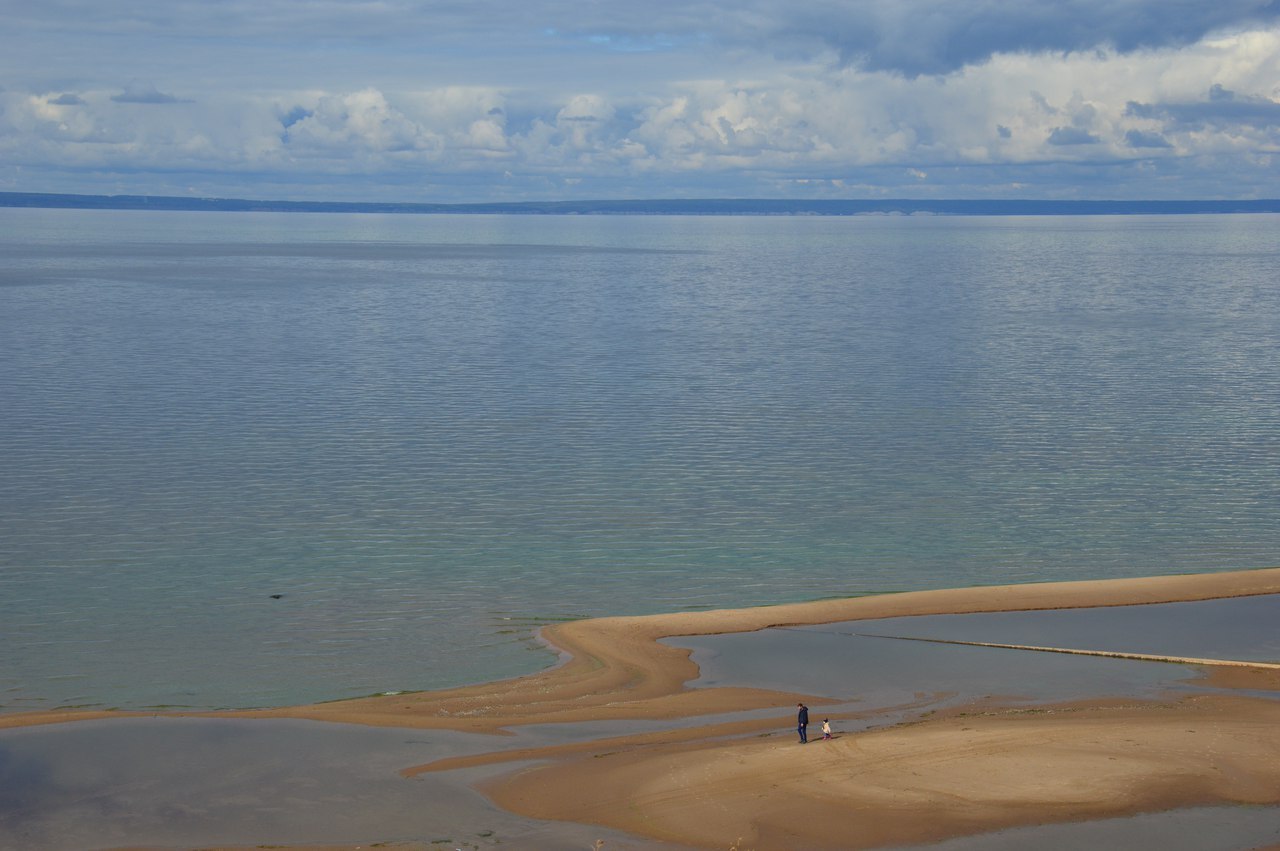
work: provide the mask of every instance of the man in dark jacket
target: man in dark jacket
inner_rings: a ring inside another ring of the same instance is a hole
[[[807,743],[807,727],[809,722],[808,713],[808,708],[802,703],[798,703],[798,709],[797,722],[799,738],[800,743]]]

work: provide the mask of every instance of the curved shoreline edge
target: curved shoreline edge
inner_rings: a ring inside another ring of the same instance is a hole
[[[569,656],[567,661],[537,673],[517,678],[443,690],[384,695],[308,705],[262,709],[161,713],[156,712],[54,710],[0,715],[0,728],[107,718],[170,714],[187,717],[294,718],[378,726],[449,729],[496,734],[511,726],[609,719],[668,719],[772,707],[788,707],[801,698],[822,702],[817,696],[742,688],[687,688],[699,674],[689,651],[659,643],[663,638],[758,631],[767,628],[922,615],[1043,610],[1183,602],[1280,593],[1280,567],[1244,571],[928,590],[740,609],[599,618],[555,624],[542,629],[543,638]]]
[[[66,710],[0,716],[0,728],[122,717],[286,718],[403,728],[432,728],[501,735],[519,725],[636,719],[669,720],[728,715],[602,738],[588,733],[548,745],[470,753],[401,769],[402,777],[488,766],[474,787],[500,808],[521,817],[592,825],[635,838],[641,848],[872,849],[930,842],[1015,827],[1090,820],[1204,805],[1280,806],[1280,699],[1277,671],[1250,665],[1213,668],[1201,688],[1152,699],[1092,699],[1031,707],[986,700],[936,711],[937,703],[923,693],[916,704],[862,712],[832,705],[831,719],[857,728],[802,747],[778,730],[789,726],[797,698],[815,706],[834,702],[823,697],[745,688],[688,687],[699,673],[687,650],[661,643],[660,639],[905,616],[1156,604],[1280,594],[1280,567],[1219,573],[920,591],[744,609],[585,620],[547,626],[542,635],[568,661],[524,677],[439,691],[399,694],[274,709],[204,712],[93,712]],[[366,844],[279,845],[301,851],[354,851]],[[247,851],[248,846],[200,845],[213,851]],[[747,717],[737,714],[750,709],[776,710]]]

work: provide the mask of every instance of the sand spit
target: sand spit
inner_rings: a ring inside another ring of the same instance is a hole
[[[771,627],[807,625],[915,615],[1053,609],[1162,603],[1280,593],[1280,568],[1212,574],[921,591],[756,608],[647,616],[601,618],[553,625],[543,630],[544,638],[569,654],[566,664],[527,677],[443,691],[377,697],[301,707],[230,713],[242,717],[293,717],[392,726],[442,727],[477,732],[499,732],[506,726],[608,719],[665,719],[774,707],[792,707],[799,698],[820,702],[820,696],[738,688],[687,689],[685,685],[699,674],[688,651],[658,643],[661,638],[754,631]]]
[[[531,676],[444,691],[400,694],[298,707],[199,714],[211,717],[293,718],[395,727],[439,728],[494,734],[522,725],[626,719],[672,720],[773,708],[778,714],[691,727],[687,720],[673,729],[471,756],[406,768],[404,776],[510,762],[514,771],[483,788],[500,805],[521,815],[596,824],[663,842],[706,848],[864,848],[927,841],[1015,826],[1095,818],[1210,803],[1280,803],[1280,700],[1202,693],[1169,701],[1085,702],[1038,708],[976,707],[802,746],[781,734],[798,699],[820,707],[824,697],[748,688],[687,688],[698,672],[687,651],[660,643],[658,639],[904,616],[1168,603],[1280,593],[1280,568],[1227,573],[913,592],[762,608],[586,620],[547,627],[544,638],[567,654],[565,664]],[[1234,665],[1214,668],[1205,684],[1266,690],[1278,687],[1275,669]],[[0,726],[53,723],[128,713],[47,712],[0,716]],[[831,717],[838,723],[859,717],[848,713]]]
[[[472,732],[501,733],[505,727],[538,723],[568,723],[605,719],[669,719],[773,707],[791,707],[799,698],[821,703],[819,696],[740,688],[685,688],[699,674],[687,650],[658,643],[661,638],[757,631],[768,627],[813,625],[853,620],[936,614],[1040,610],[1179,602],[1280,593],[1280,567],[1257,570],[1159,577],[932,590],[743,609],[594,619],[556,624],[543,629],[544,639],[565,652],[569,661],[548,670],[520,678],[433,692],[414,692],[294,707],[181,714],[214,717],[286,717],[383,726],[457,729]],[[152,713],[57,711],[0,715],[0,728]]]

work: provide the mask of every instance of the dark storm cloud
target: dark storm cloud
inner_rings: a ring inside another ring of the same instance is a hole
[[[268,37],[278,44],[354,40],[389,43],[413,42],[419,49],[455,49],[459,39],[480,39],[492,52],[538,50],[569,43],[601,51],[671,51],[690,47],[757,50],[795,57],[833,51],[844,64],[914,76],[946,73],[1001,53],[1067,52],[1111,48],[1122,52],[1190,44],[1215,31],[1276,23],[1280,18],[1280,0],[870,0],[651,0],[642,4],[615,2],[584,4],[575,0],[489,0],[417,2],[410,0],[342,0],[321,3],[290,0],[234,0],[212,4],[199,0],[175,0],[161,5],[148,0],[123,0],[109,4],[77,0],[48,0],[15,8],[15,22],[35,32],[69,31],[115,37],[149,36],[251,39]]]
[[[837,51],[844,62],[875,70],[896,71],[910,76],[946,73],[1001,53],[1068,52],[1110,48],[1123,52],[1189,44],[1216,30],[1275,22],[1280,16],[1280,0],[1168,0],[1125,2],[1110,0],[973,0],[961,3],[932,0],[866,0],[862,2],[810,2],[791,13],[779,12],[780,35],[794,39],[817,37]]]
[[[1211,87],[1204,101],[1164,103],[1149,103],[1128,102],[1125,114],[1135,117],[1162,120],[1168,128],[1185,129],[1221,128],[1235,126],[1246,126],[1259,129],[1280,128],[1280,103],[1265,98],[1240,96],[1216,84]]]
[[[1142,49],[1180,46],[1196,42],[1212,32],[1274,23],[1280,20],[1280,0],[1017,0],[810,0],[801,4],[780,0],[687,3],[659,0],[643,5],[643,14],[629,13],[606,3],[592,7],[596,17],[581,14],[580,5],[546,4],[541,8],[558,33],[594,34],[634,44],[647,38],[656,43],[696,37],[725,45],[746,45],[789,55],[801,55],[822,48],[835,52],[843,64],[907,75],[944,74],[1002,53],[1073,52],[1108,48],[1124,53]]]

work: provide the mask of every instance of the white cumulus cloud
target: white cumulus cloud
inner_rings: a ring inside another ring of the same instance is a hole
[[[227,2],[218,6],[182,0],[161,7],[139,0],[104,7],[73,0],[11,6],[0,42],[0,188],[34,191],[93,191],[96,181],[145,193],[176,185],[197,187],[202,194],[261,196],[263,185],[288,196],[460,200],[539,197],[905,193],[1158,197],[1280,194],[1274,158],[1280,147],[1280,23],[1274,3],[1255,0],[1104,3],[1099,0],[979,0],[965,4],[925,0],[766,0],[580,4],[557,0],[457,4]]]

